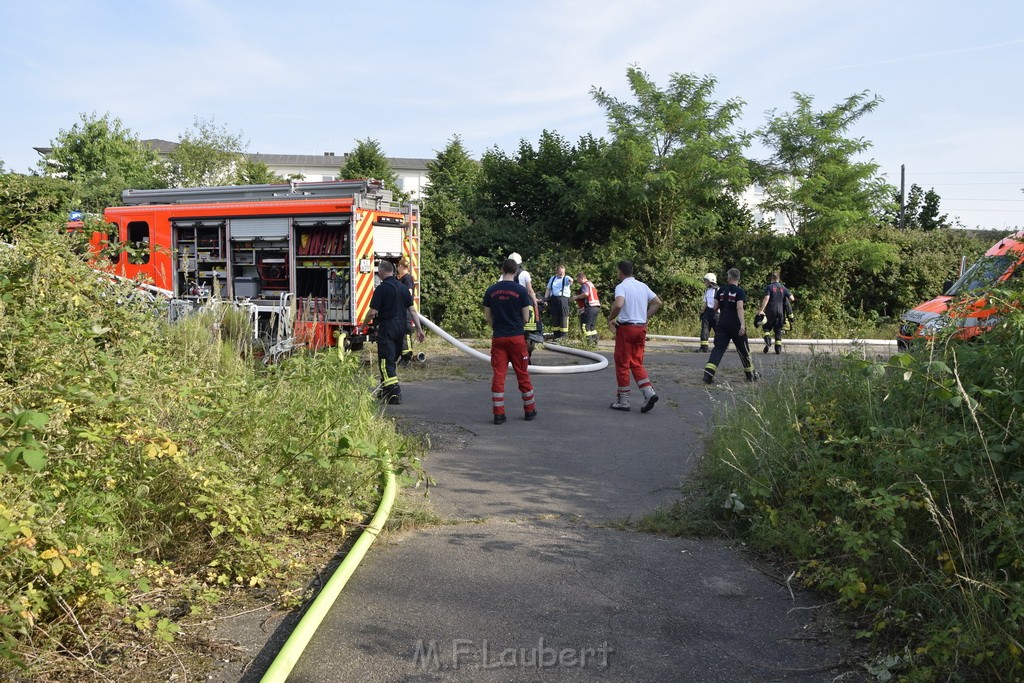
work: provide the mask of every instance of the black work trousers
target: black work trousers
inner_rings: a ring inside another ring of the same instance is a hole
[[[710,332],[715,329],[719,315],[713,308],[705,307],[700,317],[701,324],[700,337],[700,342],[701,350],[707,351],[709,344]]]
[[[774,334],[775,349],[776,353],[781,353],[783,343],[782,338],[785,318],[781,311],[776,312],[770,311],[766,312],[767,317],[763,328],[764,332],[765,352],[767,351],[772,339],[772,335]]]
[[[383,396],[401,396],[396,370],[397,361],[403,345],[402,340],[406,333],[407,325],[405,317],[391,319],[379,323],[378,329],[377,348],[378,363],[380,371]]]
[[[569,299],[563,296],[552,296],[548,298],[549,312],[552,321],[551,328],[553,332],[553,339],[559,339],[568,335],[569,303]]]
[[[750,352],[747,334],[740,335],[738,322],[732,324],[720,322],[716,329],[714,344],[709,360],[704,370],[704,381],[708,383],[713,381],[717,370],[728,348],[730,341],[734,344],[739,355],[745,373],[748,380],[752,380],[756,377]]]

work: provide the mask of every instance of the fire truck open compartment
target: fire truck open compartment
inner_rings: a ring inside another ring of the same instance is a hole
[[[199,296],[201,292],[208,295],[224,284],[223,280],[227,273],[227,259],[225,247],[225,220],[171,220],[174,253],[176,257],[176,291],[183,296]]]
[[[295,292],[300,311],[299,320],[305,318],[322,322],[351,323],[351,286],[352,269],[351,218],[339,216],[312,216],[293,219],[295,253]]]
[[[246,301],[260,317],[292,320],[296,338],[314,336],[313,346],[333,343],[336,332],[345,332],[347,342],[365,338],[359,325],[365,316],[375,283],[374,272],[380,260],[409,259],[414,279],[419,280],[419,212],[415,204],[399,206],[377,180],[355,180],[224,187],[157,190],[129,190],[122,193],[125,206],[108,208],[104,213],[107,221],[120,227],[120,240],[127,240],[144,257],[137,267],[126,258],[111,266],[120,275],[143,278],[194,306],[212,297]],[[418,284],[413,298],[418,302]]]

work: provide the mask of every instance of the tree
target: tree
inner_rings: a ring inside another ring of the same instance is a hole
[[[345,160],[339,171],[339,177],[345,179],[370,178],[382,181],[385,188],[392,191],[396,200],[400,202],[408,200],[408,195],[400,189],[397,175],[381,148],[377,140],[367,138],[363,140],[357,140],[354,149],[346,155]]]
[[[241,133],[235,134],[228,131],[226,126],[217,124],[214,117],[206,120],[195,117],[192,128],[179,136],[179,143],[169,154],[171,162],[169,174],[170,184],[175,187],[204,187],[230,184],[236,178],[236,169],[243,160],[243,150],[247,143],[243,141]]]
[[[470,213],[480,179],[480,165],[470,157],[459,136],[455,134],[448,142],[445,148],[437,154],[435,159],[427,163],[428,183],[424,191],[423,221],[424,225],[424,243],[433,245],[435,249],[451,246],[451,238],[466,230],[471,221]]]
[[[796,263],[789,269],[795,280],[821,295],[830,306],[842,301],[850,277],[871,277],[899,261],[898,250],[892,245],[877,242],[871,238],[870,231],[884,220],[884,209],[891,204],[892,188],[877,175],[878,165],[871,161],[858,161],[857,157],[871,148],[865,139],[848,137],[847,132],[858,120],[875,109],[883,101],[865,91],[851,96],[827,110],[814,112],[812,96],[794,92],[795,110],[781,115],[771,111],[766,124],[756,133],[773,155],[759,169],[758,176],[766,191],[762,208],[768,211],[783,211],[796,231]]]
[[[237,164],[232,182],[238,185],[249,185],[280,183],[287,182],[285,178],[270,170],[269,166],[265,162],[252,160],[243,157]]]
[[[904,206],[904,215],[903,228],[907,230],[920,230],[929,231],[937,229],[951,227],[946,214],[940,214],[940,198],[933,188],[925,192],[918,184],[912,184],[908,191]],[[893,203],[885,210],[886,223],[897,229],[900,225],[900,194],[898,189],[894,188],[892,193]]]
[[[20,228],[40,221],[58,218],[66,220],[70,209],[81,206],[76,200],[77,188],[73,183],[65,179],[38,175],[25,175],[13,173],[0,173],[0,239],[9,240]]]
[[[739,98],[716,103],[712,97],[717,80],[710,76],[671,74],[667,88],[659,89],[645,72],[631,66],[626,74],[635,102],[620,101],[598,87],[591,90],[593,99],[606,110],[613,141],[607,152],[609,156],[596,165],[603,177],[605,200],[629,207],[632,225],[647,248],[662,248],[678,242],[679,231],[721,227],[723,222],[720,210],[725,205],[727,214],[737,215],[738,194],[749,184],[750,174],[744,151],[750,144],[750,135],[732,130],[745,104]]]
[[[541,135],[536,149],[527,140],[521,140],[516,155],[510,156],[496,147],[489,150],[482,156],[479,210],[481,221],[479,236],[491,234],[490,244],[478,244],[481,253],[498,248],[522,251],[527,243],[567,246],[578,243],[582,238],[578,216],[566,197],[578,157],[578,151],[557,133],[545,130]],[[510,243],[510,232],[514,232],[515,243]]]
[[[854,161],[856,157],[870,148],[871,144],[863,139],[846,137],[846,133],[860,118],[874,110],[883,101],[878,97],[870,97],[866,91],[851,96],[827,111],[813,112],[813,97],[795,92],[796,110],[779,115],[772,111],[767,123],[756,133],[773,154],[761,168],[761,179],[767,199],[761,205],[768,211],[783,211],[801,239],[810,244],[823,245],[832,242],[847,228],[872,224],[890,188],[877,177],[878,165],[870,161]]]
[[[929,231],[937,229],[943,229],[952,227],[947,214],[940,214],[940,196],[931,188],[925,194],[918,215],[918,221],[922,230]]]
[[[129,188],[146,189],[165,187],[164,172],[156,152],[141,142],[136,135],[117,118],[112,118],[109,113],[99,116],[80,114],[80,120],[67,130],[62,129],[51,143],[52,153],[38,164],[44,173],[64,178],[72,183],[74,190],[73,202],[80,208],[87,211],[99,211],[108,206],[119,204],[122,191]]]

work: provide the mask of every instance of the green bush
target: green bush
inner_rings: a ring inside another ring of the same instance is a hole
[[[53,224],[22,235],[14,248],[0,248],[0,451],[0,673],[11,673],[16,666],[63,671],[103,668],[96,654],[131,642],[144,649],[175,638],[192,613],[224,589],[294,582],[308,533],[326,529],[340,537],[376,507],[380,469],[389,457],[405,468],[414,465],[412,446],[377,416],[369,378],[356,357],[328,353],[295,356],[268,368],[251,359],[242,329],[225,308],[209,310],[173,325],[164,325],[162,313],[130,287],[114,283],[84,265],[73,240]]]
[[[1024,438],[1020,423],[1024,409],[1024,299],[1019,292],[997,296],[996,305],[1011,312],[977,343],[945,341],[913,354],[898,354],[884,362],[856,358],[820,358],[800,368],[794,365],[779,384],[763,385],[746,400],[721,408],[700,469],[701,493],[651,523],[671,530],[674,518],[697,509],[711,522],[730,528],[759,549],[786,556],[797,564],[799,576],[863,615],[863,635],[877,639],[879,650],[903,655],[888,661],[912,680],[1016,679],[1023,674],[1021,634],[1024,630]]]
[[[59,217],[65,219],[72,208],[81,208],[74,206],[75,186],[67,180],[42,176],[0,173],[0,239],[10,239],[17,228],[38,222],[41,217]]]

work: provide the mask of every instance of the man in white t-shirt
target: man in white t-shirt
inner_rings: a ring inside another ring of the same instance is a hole
[[[517,270],[512,280],[525,287],[531,303],[529,317],[525,323],[525,335],[527,340],[530,359],[532,360],[532,352],[537,344],[543,343],[543,325],[540,319],[540,312],[537,298],[532,283],[532,275],[522,266],[523,258],[518,252],[513,252],[507,257],[517,264]]]
[[[630,373],[644,396],[644,403],[641,409],[642,413],[650,412],[658,398],[643,364],[648,319],[662,307],[661,299],[644,283],[633,278],[633,263],[625,260],[618,263],[619,284],[615,287],[615,301],[609,316],[609,327],[615,337],[615,347],[614,356],[617,385],[616,402],[609,407],[616,410],[630,411]]]
[[[717,323],[719,314],[715,307],[716,295],[718,289],[716,273],[710,272],[704,276],[705,291],[703,298],[703,306],[701,315],[700,346],[697,352],[708,352],[710,335]]]

